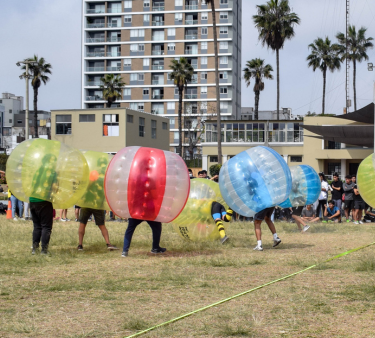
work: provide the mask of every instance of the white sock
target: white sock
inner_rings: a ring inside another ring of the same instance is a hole
[[[273,233],[273,238],[275,241],[278,237],[276,232],[274,235]]]
[[[257,241],[257,246],[260,247],[262,246],[262,241],[260,240]]]

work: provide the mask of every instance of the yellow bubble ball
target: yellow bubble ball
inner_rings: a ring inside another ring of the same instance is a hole
[[[358,169],[357,176],[357,186],[360,194],[363,199],[366,203],[372,207],[375,207],[375,154],[371,154],[371,155],[364,159],[361,163]]]
[[[73,206],[76,202],[84,193],[87,188],[88,182],[88,165],[84,157],[81,152],[60,142],[43,139],[31,139],[23,142],[14,149],[7,161],[6,175],[9,188],[16,197],[23,201],[27,201],[31,197],[52,202],[55,209],[65,209]]]
[[[211,214],[211,210],[212,202],[217,202],[223,205],[227,209],[228,207],[221,195],[219,185],[218,183],[205,179],[200,179],[198,178],[190,180],[190,191],[188,200],[182,212],[172,223],[174,229],[182,238],[193,241],[203,241],[216,240],[220,239],[220,234],[214,221]],[[229,223],[225,223],[226,227]]]

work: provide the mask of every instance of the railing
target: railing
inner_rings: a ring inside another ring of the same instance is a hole
[[[86,97],[86,101],[99,101],[103,100],[103,97],[97,96],[99,95],[95,95],[93,96],[88,96]]]
[[[108,13],[122,13],[121,9],[115,8],[108,8]]]
[[[196,94],[185,94],[184,97],[186,99],[197,99],[198,95]]]
[[[152,70],[164,70],[164,65],[152,65]]]
[[[164,26],[164,21],[152,21],[152,26]]]
[[[152,80],[152,85],[164,85],[164,81],[156,80]]]
[[[193,50],[189,49],[187,50],[185,50],[185,54],[198,54],[198,49]]]
[[[105,38],[104,37],[96,38],[88,37],[87,39],[86,37],[86,42],[89,43],[96,43],[105,42]]]
[[[107,67],[107,71],[121,71],[121,66],[116,66],[114,67]]]
[[[163,99],[164,97],[164,95],[157,95],[153,94],[152,97],[152,99]]]
[[[93,52],[87,52],[86,56],[89,57],[103,57],[105,56],[105,52],[103,51],[97,51]]]
[[[185,10],[194,10],[198,9],[198,4],[193,4],[195,5],[185,5]]]
[[[121,56],[121,52],[107,52],[107,55],[105,56],[110,57],[116,57]]]
[[[86,26],[88,28],[103,28],[105,27],[105,23],[103,20],[103,22],[87,23]]]
[[[164,110],[160,109],[152,109],[151,112],[151,114],[159,115],[163,115],[164,114]]]
[[[192,78],[191,81],[187,82],[190,84],[194,84],[198,83],[198,78]]]
[[[164,11],[165,9],[165,3],[153,3],[152,8],[153,11]]]
[[[185,20],[185,24],[188,25],[194,25],[198,24],[198,20]]]
[[[189,35],[185,35],[185,40],[193,40],[198,39],[198,35],[196,34],[191,34]]]
[[[105,10],[104,9],[100,9],[94,8],[96,9],[87,9],[86,13],[89,14],[96,14],[105,13]]]
[[[95,72],[104,71],[104,66],[102,67],[87,67],[86,71],[87,70],[89,72]]]
[[[122,25],[117,22],[109,22],[108,24],[107,22],[107,27],[110,28],[117,28],[122,27],[120,26]]]
[[[86,85],[89,86],[99,86],[103,83],[100,81],[86,81]]]
[[[107,40],[107,42],[117,42],[121,41],[120,37],[108,37]]]
[[[152,55],[164,55],[164,50],[152,50]]]
[[[165,39],[165,37],[163,36],[152,36],[152,41],[161,41]]]

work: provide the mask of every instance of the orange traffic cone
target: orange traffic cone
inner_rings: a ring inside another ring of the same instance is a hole
[[[6,218],[8,219],[12,219],[12,210],[11,201],[9,198],[8,204],[8,208],[6,214]]]

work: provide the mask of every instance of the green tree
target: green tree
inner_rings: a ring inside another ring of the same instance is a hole
[[[27,75],[32,79],[31,84],[33,88],[34,95],[33,99],[34,119],[34,138],[39,138],[38,131],[38,124],[37,120],[38,114],[38,100],[39,88],[43,82],[44,85],[50,80],[47,74],[52,74],[51,69],[52,69],[52,65],[46,62],[43,57],[39,58],[36,54],[31,58],[25,59],[25,61],[31,61],[35,63],[29,65],[29,74],[23,73],[23,77]],[[26,66],[22,64],[21,69],[26,71]],[[25,121],[26,125],[27,128],[28,121]]]
[[[183,94],[184,90],[189,82],[191,82],[194,73],[194,69],[188,62],[186,58],[182,57],[178,60],[172,60],[169,67],[173,70],[170,74],[170,79],[172,79],[179,92],[179,98],[178,117],[179,139],[178,153],[182,158],[182,106]]]
[[[370,48],[373,48],[372,37],[366,38],[366,34],[367,28],[362,27],[357,31],[354,25],[349,27],[347,39],[344,33],[339,32],[336,36],[339,42],[340,52],[343,62],[346,58],[353,63],[353,82],[354,104],[354,110],[357,110],[356,85],[356,63],[364,60],[368,60],[367,50]],[[345,50],[348,44],[348,52]]]
[[[279,119],[280,93],[279,51],[283,48],[285,41],[295,36],[294,25],[299,24],[300,20],[296,13],[292,12],[288,0],[269,0],[266,4],[257,6],[257,15],[252,16],[259,33],[259,39],[264,47],[266,44],[268,48],[270,48],[276,52],[277,74],[277,119]]]
[[[248,87],[252,78],[255,79],[255,84],[253,90],[255,94],[255,120],[258,120],[258,116],[259,100],[260,92],[264,90],[264,84],[263,79],[274,79],[271,73],[273,70],[272,66],[268,64],[266,66],[264,63],[265,60],[258,58],[250,60],[246,64],[246,68],[243,69],[244,74],[244,78],[247,86]]]
[[[218,131],[217,135],[218,151],[218,163],[222,165],[222,148],[221,141],[222,143],[221,134],[221,121],[220,102],[220,98],[219,75],[219,60],[218,53],[217,36],[216,15],[215,4],[215,0],[206,0],[206,3],[211,6],[212,17],[213,25],[214,51],[215,57],[215,72],[216,94],[216,108]]]
[[[125,81],[124,83],[120,74],[116,75],[112,74],[105,74],[105,76],[104,77],[100,79],[101,83],[100,88],[102,91],[104,100],[108,101],[107,102],[107,107],[110,108],[113,103],[118,99],[122,99],[122,91],[126,84]]]
[[[341,61],[338,53],[339,47],[337,44],[332,44],[328,37],[324,39],[320,38],[315,39],[313,43],[308,46],[311,50],[311,54],[307,58],[308,63],[308,67],[312,67],[314,72],[317,68],[321,70],[323,74],[323,86],[322,109],[322,114],[325,115],[325,106],[326,84],[326,74],[328,69],[332,72],[340,69],[341,65]]]

